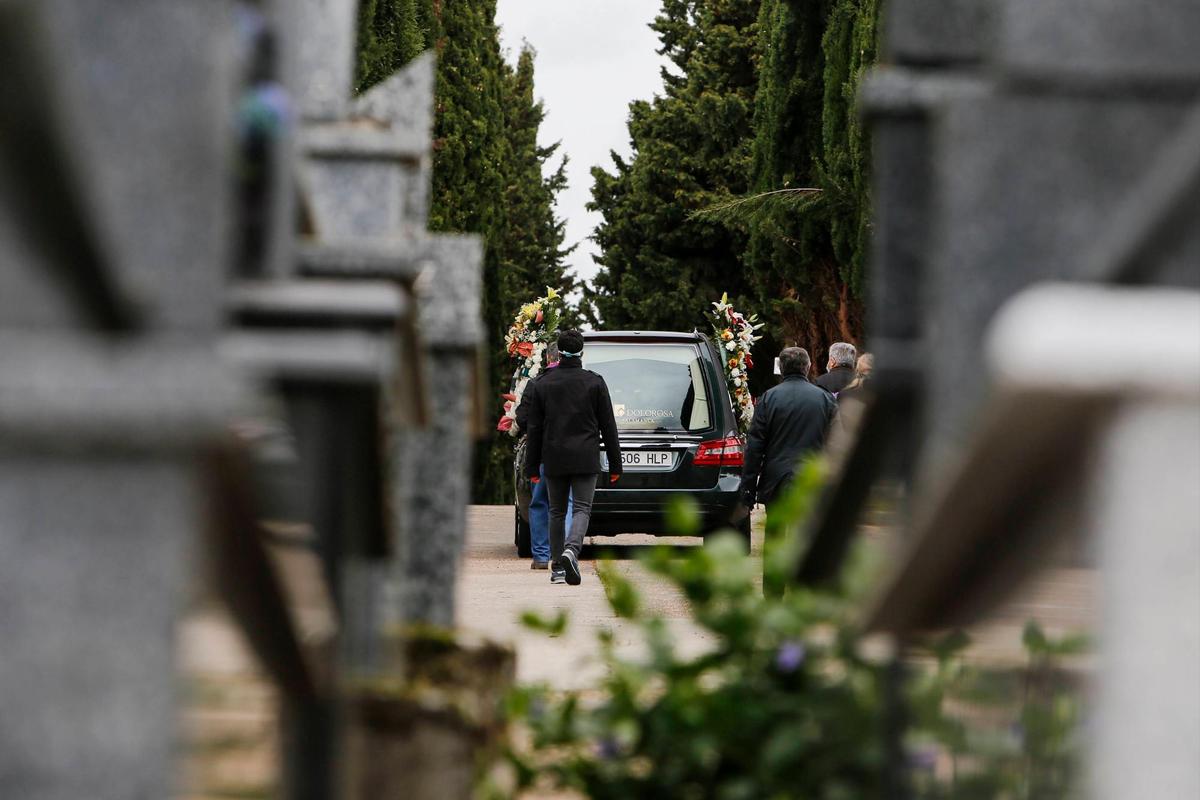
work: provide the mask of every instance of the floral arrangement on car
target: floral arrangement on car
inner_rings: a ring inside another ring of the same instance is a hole
[[[729,302],[727,293],[723,293],[721,299],[713,304],[712,320],[715,336],[724,356],[725,370],[729,389],[737,409],[740,429],[745,433],[753,419],[754,409],[753,399],[750,393],[748,372],[753,366],[751,351],[753,344],[763,337],[754,334],[766,324],[759,323],[756,315],[746,316],[735,310]]]
[[[506,350],[511,357],[517,360],[509,392],[503,395],[504,410],[496,429],[516,436],[519,432],[516,422],[516,412],[526,385],[542,371],[542,360],[547,345],[557,333],[563,307],[561,295],[554,288],[548,287],[546,295],[522,306],[516,315],[505,337]]]

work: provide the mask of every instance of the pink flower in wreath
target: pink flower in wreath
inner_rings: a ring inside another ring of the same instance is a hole
[[[542,309],[539,309],[536,314],[535,319],[535,323],[542,323],[544,319],[544,313]]]
[[[497,430],[503,432],[508,432],[512,427],[514,423],[514,419],[507,416],[502,416],[497,425]]]
[[[533,342],[518,342],[515,349],[517,354],[524,358],[528,358],[532,355],[534,347]]]

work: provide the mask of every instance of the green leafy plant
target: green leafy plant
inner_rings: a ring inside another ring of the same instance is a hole
[[[859,597],[852,591],[790,587],[777,595],[760,590],[758,561],[749,558],[733,533],[684,552],[656,548],[643,562],[650,572],[666,579],[686,597],[695,623],[710,635],[712,646],[698,654],[681,655],[665,620],[646,611],[636,586],[612,565],[601,565],[601,577],[614,615],[636,626],[643,646],[636,657],[616,648],[612,632],[601,633],[600,650],[606,674],[599,684],[581,692],[556,692],[544,686],[522,686],[510,696],[508,712],[520,732],[508,750],[517,793],[532,786],[566,788],[598,800],[650,798],[744,800],[796,798],[855,799],[885,796],[885,661],[869,656],[856,624]],[[1080,652],[1087,644],[1077,637],[1053,641],[1032,624],[1026,631],[1027,668],[990,672],[970,665],[964,655],[970,639],[958,632],[934,641],[908,659],[908,703],[912,723],[906,743],[912,756],[913,796],[933,800],[979,798],[1070,798],[1080,704],[1073,686],[1061,680],[1059,659]],[[799,548],[794,523],[806,512],[822,474],[818,465],[802,468],[795,486],[769,516],[764,584],[784,583]],[[681,533],[695,532],[696,511],[681,500],[668,513]],[[531,615],[528,622],[540,630],[562,633],[562,617],[547,621]]]
[[[637,623],[646,645],[645,656],[636,660],[617,654],[611,634],[602,639],[601,650],[608,674],[593,698],[586,693],[557,696],[543,688],[524,688],[513,699],[513,711],[523,718],[533,735],[530,752],[512,755],[525,786],[544,774],[556,785],[574,788],[593,798],[663,798],[864,797],[876,794],[882,751],[875,730],[880,687],[878,667],[859,656],[844,621],[849,609],[835,597],[797,590],[778,600],[764,599],[756,585],[756,565],[742,554],[742,545],[732,535],[680,558],[658,551],[646,561],[652,571],[669,579],[685,593],[698,623],[717,637],[715,649],[695,657],[680,657],[664,620],[642,613],[635,586],[612,570],[604,578],[615,614]]]
[[[1079,739],[1084,702],[1078,675],[1065,664],[1070,658],[1088,652],[1089,640],[1083,635],[1049,638],[1035,622],[1028,622],[1023,637],[1027,662],[1020,668],[981,667],[963,656],[971,640],[960,631],[940,639],[926,650],[935,662],[931,668],[915,669],[909,688],[910,707],[915,717],[909,741],[915,768],[912,775],[917,797],[933,800],[973,800],[977,798],[1019,798],[1023,800],[1067,800],[1081,795],[1077,779],[1081,746]]]

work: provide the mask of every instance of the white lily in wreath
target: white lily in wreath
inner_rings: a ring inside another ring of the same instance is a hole
[[[763,327],[763,323],[758,323],[756,315],[746,316],[732,308],[727,293],[723,293],[720,300],[712,303],[714,309],[712,314],[714,335],[722,349],[727,355],[725,366],[726,376],[738,415],[740,429],[744,432],[752,421],[754,410],[753,399],[749,391],[748,372],[754,365],[750,353],[753,344],[762,337],[754,333]]]

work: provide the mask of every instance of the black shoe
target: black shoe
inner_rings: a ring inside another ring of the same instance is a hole
[[[566,584],[566,577],[564,572],[556,568],[553,568],[550,573],[550,582],[553,584]]]
[[[572,551],[566,549],[555,564],[556,568],[561,569],[565,574],[566,582],[570,585],[579,585],[581,582],[581,575],[577,558]]]
[[[544,561],[534,560],[531,564],[531,569],[536,570],[545,570],[549,568],[549,561]]]

